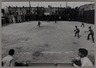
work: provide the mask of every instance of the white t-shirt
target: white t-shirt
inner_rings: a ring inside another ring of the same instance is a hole
[[[87,57],[83,57],[85,58],[81,58],[81,64],[82,64],[81,67],[86,66],[93,66],[93,65],[89,58]],[[73,66],[78,67],[76,64],[73,64]],[[77,60],[80,59],[80,58],[77,59],[76,57]]]
[[[3,62],[3,66],[6,67],[14,66],[12,64],[13,57],[9,55],[8,56],[4,57],[2,61]]]
[[[90,61],[88,57],[83,57],[85,58],[81,58],[82,67],[83,66],[93,66],[92,62]]]

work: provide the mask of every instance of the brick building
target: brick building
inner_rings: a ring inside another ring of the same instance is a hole
[[[79,7],[79,20],[84,22],[94,24],[95,20],[94,22],[94,16],[95,4],[93,3],[91,4],[86,4]]]

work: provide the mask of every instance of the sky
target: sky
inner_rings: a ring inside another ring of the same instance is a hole
[[[61,5],[61,7],[65,7],[66,6],[66,2],[30,2],[31,6],[34,7],[39,6],[37,5],[45,7],[47,7],[48,5],[52,5],[52,7],[60,7],[60,3]],[[2,8],[6,8],[5,7],[10,5],[11,6],[19,6],[17,7],[27,6],[28,7],[29,6],[29,2],[2,2]],[[69,6],[73,8],[77,6],[79,7],[80,6],[86,4],[95,3],[93,2],[67,2],[67,6]]]

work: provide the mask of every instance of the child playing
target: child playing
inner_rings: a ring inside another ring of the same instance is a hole
[[[41,23],[42,22],[38,21],[38,25],[36,25],[40,27]]]
[[[80,34],[79,36],[80,31],[78,27],[75,25],[75,29],[76,28],[74,31],[75,33],[75,37],[78,36],[76,37],[80,38]]]
[[[81,27],[85,27],[84,24],[84,22],[82,22]]]
[[[3,58],[2,62],[2,66],[9,67],[10,67],[14,66],[13,61],[13,56],[15,52],[14,49],[10,49],[9,52],[9,54],[5,57]]]
[[[91,35],[92,39],[92,40],[94,44],[94,32],[91,27],[90,25],[89,27],[89,31],[85,31],[85,32],[89,32],[88,37],[87,35],[87,39],[88,41]]]
[[[56,23],[57,23],[56,19],[55,22]]]
[[[88,50],[84,49],[85,48],[81,48],[77,51],[79,51],[78,55],[79,57],[74,60],[73,61],[73,66],[80,66],[78,67],[87,66],[93,66],[92,62],[91,62],[87,56],[88,54]]]

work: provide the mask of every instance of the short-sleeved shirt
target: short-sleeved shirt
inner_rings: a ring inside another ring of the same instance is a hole
[[[92,62],[90,61],[88,57],[83,57],[85,58],[80,58],[82,59],[78,58],[81,60],[81,67],[86,66],[93,66]],[[74,63],[73,66],[78,67],[80,67]]]
[[[76,28],[76,32],[80,32],[79,28]]]
[[[12,62],[13,58],[13,57],[9,55],[5,57],[4,57],[2,61],[3,63],[4,68],[5,67],[9,67],[13,66],[11,62]]]
[[[92,62],[90,61],[88,57],[83,57],[85,58],[81,58],[81,61],[82,65],[80,66],[93,66]]]
[[[91,29],[89,30],[90,34],[94,34],[94,31]]]

